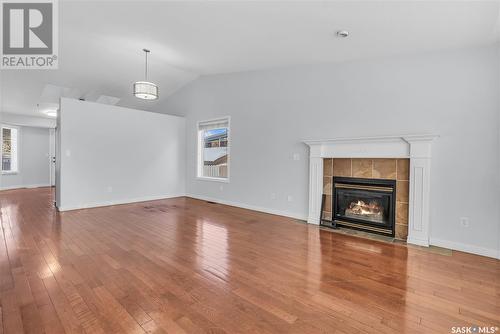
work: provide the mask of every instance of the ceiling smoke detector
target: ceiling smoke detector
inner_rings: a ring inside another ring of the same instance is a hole
[[[346,30],[341,30],[336,32],[336,36],[340,38],[345,38],[349,36],[349,32]]]

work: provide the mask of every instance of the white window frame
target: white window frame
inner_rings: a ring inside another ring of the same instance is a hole
[[[19,173],[19,169],[20,162],[19,158],[20,156],[19,152],[20,146],[20,128],[16,126],[5,124],[1,124],[0,129],[0,158],[3,158],[3,129],[5,128],[12,129],[16,130],[16,134],[17,136],[16,141],[15,152],[16,169],[14,170],[4,171],[2,165],[0,165],[1,173],[2,175],[17,174]],[[0,164],[2,164],[3,159],[0,159]],[[12,161],[12,156],[11,159]]]
[[[206,181],[213,181],[217,182],[230,183],[230,176],[231,144],[231,121],[230,116],[220,117],[201,121],[197,121],[196,125],[197,139],[197,146],[196,173],[196,179]],[[202,136],[202,132],[200,129],[200,125],[204,123],[214,122],[217,121],[227,121],[227,142],[228,140],[227,149],[227,178],[217,177],[211,177],[203,176],[203,151],[204,145],[202,145],[203,140]]]

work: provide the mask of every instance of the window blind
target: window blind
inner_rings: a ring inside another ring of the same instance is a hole
[[[227,118],[222,118],[222,119],[200,122],[198,128],[200,130],[209,130],[222,128],[226,128],[230,125]]]

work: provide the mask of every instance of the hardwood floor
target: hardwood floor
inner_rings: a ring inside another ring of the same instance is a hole
[[[53,196],[49,188],[0,192],[1,217],[0,268],[0,333],[224,333],[450,333],[453,326],[500,326],[500,261],[458,252],[448,256],[409,247],[333,233],[286,218],[185,198],[75,211],[57,214],[52,206]]]

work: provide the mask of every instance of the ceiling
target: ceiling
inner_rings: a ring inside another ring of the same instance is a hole
[[[1,110],[7,112],[43,116],[36,104],[44,107],[57,103],[59,96],[84,97],[90,100],[119,98],[118,105],[147,110],[158,110],[168,95],[201,75],[274,68],[295,65],[345,61],[355,59],[418,53],[432,50],[471,47],[492,44],[499,41],[500,27],[498,21],[500,1],[406,1],[284,2],[226,2],[200,1],[196,2],[96,1],[59,1],[60,35],[59,70],[1,70]],[[161,98],[157,101],[144,101],[134,98],[131,93],[133,82],[143,79],[144,59],[142,48],[150,48],[150,79],[159,85]],[[345,39],[335,38],[335,31],[347,29],[351,35]]]

